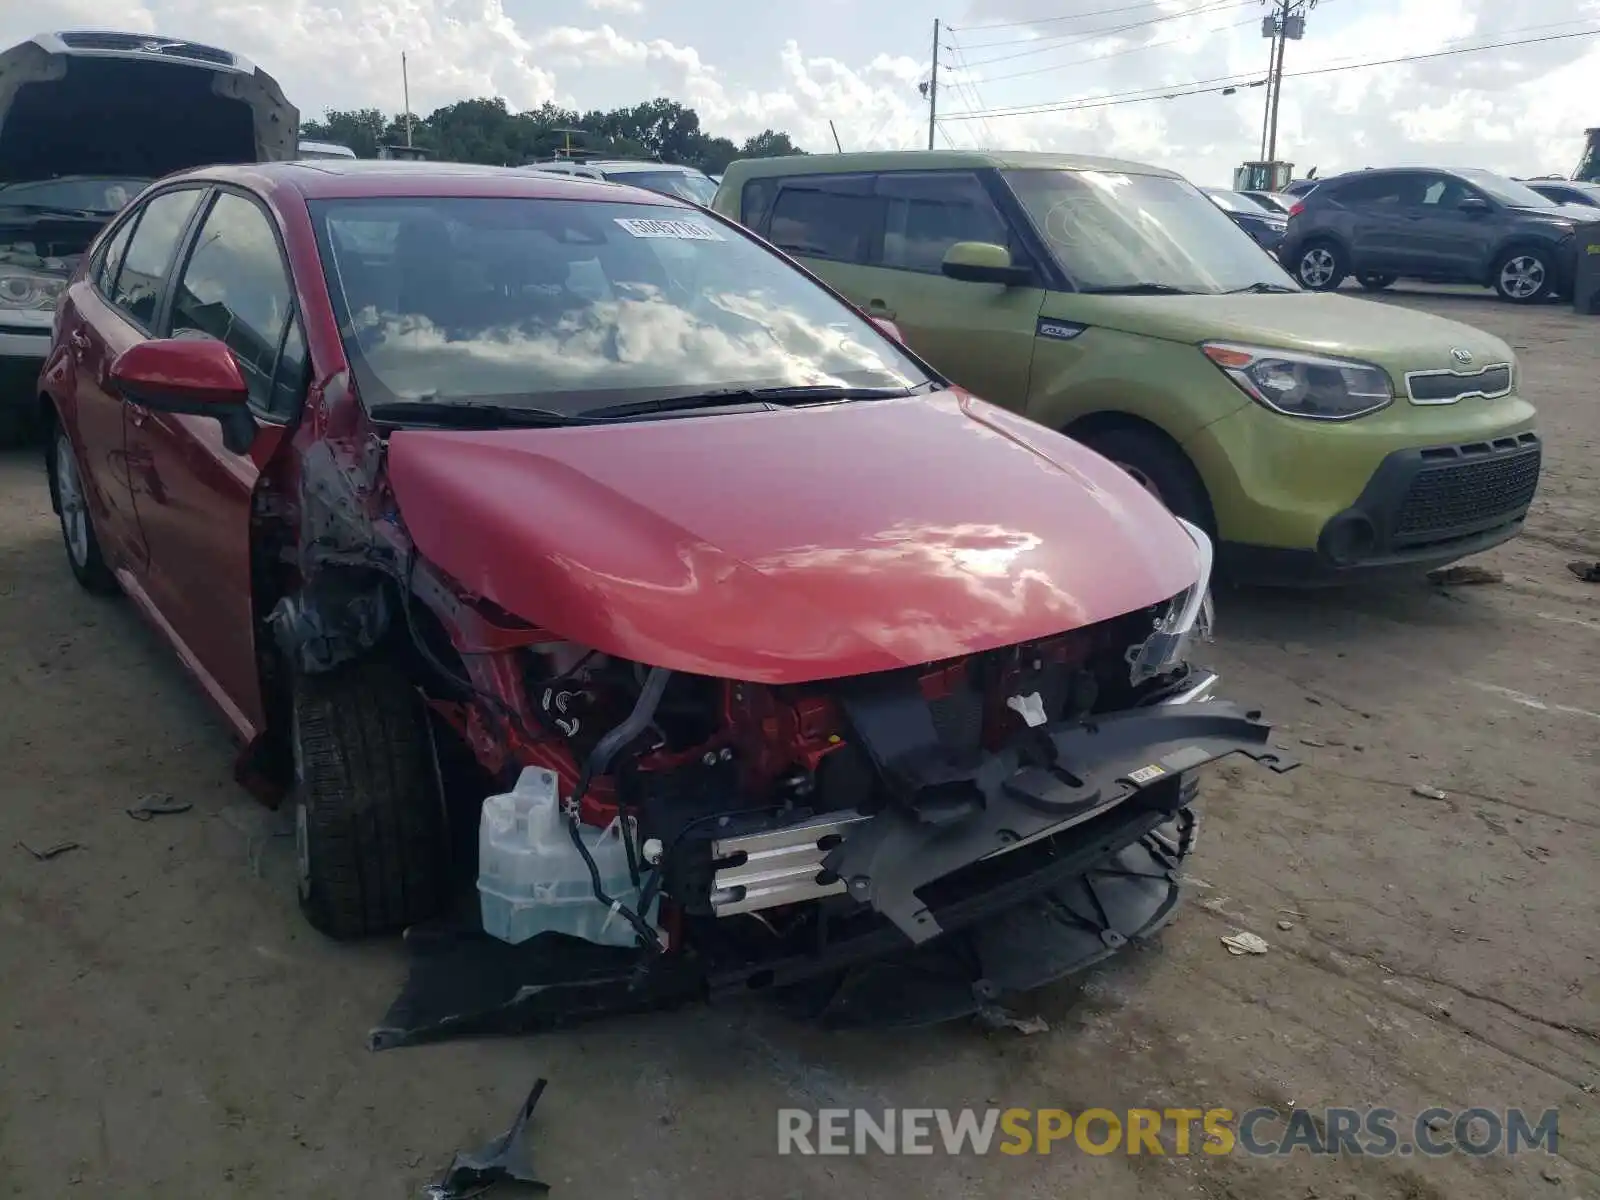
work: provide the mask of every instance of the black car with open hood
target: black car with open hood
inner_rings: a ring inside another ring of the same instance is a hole
[[[32,409],[36,393],[32,383],[48,350],[55,302],[79,259],[108,220],[149,182],[173,172],[209,164],[284,160],[296,158],[299,116],[272,77],[236,53],[180,39],[122,32],[84,30],[41,34],[0,52],[0,436],[15,428]]]

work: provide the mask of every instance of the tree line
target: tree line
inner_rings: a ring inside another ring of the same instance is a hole
[[[769,129],[739,144],[703,131],[696,111],[666,97],[614,110],[580,112],[548,103],[530,111],[512,112],[502,98],[476,98],[438,108],[426,117],[411,116],[411,141],[438,160],[509,166],[550,158],[568,146],[608,157],[658,159],[692,166],[719,175],[734,159],[801,154],[787,134]],[[381,145],[406,143],[406,114],[387,115],[376,108],[326,111],[322,119],[301,122],[301,138],[342,143],[364,158],[376,157]]]

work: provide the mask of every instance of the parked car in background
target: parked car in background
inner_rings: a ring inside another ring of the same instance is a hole
[[[709,176],[693,167],[650,161],[559,159],[551,161],[526,164],[525,169],[564,174],[628,184],[703,205],[709,204],[718,186]]]
[[[311,140],[300,140],[298,144],[297,157],[302,160],[331,159],[341,159],[348,160],[358,158],[353,149],[343,144],[325,141]]]
[[[298,114],[272,78],[232,52],[181,40],[107,31],[68,31],[41,35],[0,52],[0,441],[24,432],[37,405],[37,377],[49,349],[55,304],[83,253],[105,223],[152,180],[173,171],[213,162],[244,162],[293,158]]]
[[[1270,210],[1286,217],[1299,198],[1287,193],[1282,193],[1248,190],[1239,193],[1250,198]]]
[[[714,204],[789,252],[871,315],[895,321],[913,347],[950,378],[1053,430],[1064,431],[1122,465],[1181,517],[1216,534],[1224,564],[1235,577],[1280,582],[1329,582],[1447,562],[1506,540],[1520,529],[1539,476],[1541,448],[1532,407],[1517,395],[1518,372],[1510,346],[1488,333],[1418,311],[1305,292],[1190,182],[1157,167],[1100,158],[1022,153],[901,152],[745,160],[730,165]]]
[[[1575,263],[1574,222],[1589,219],[1586,209],[1557,204],[1525,185],[1483,169],[1369,169],[1327,179],[1292,211],[1280,256],[1305,288],[1331,291],[1353,274],[1368,289],[1384,288],[1399,278],[1489,287],[1511,303],[1532,303],[1570,287]]]
[[[124,592],[175,650],[246,747],[241,771],[293,808],[300,901],[313,926],[337,938],[394,932],[442,913],[477,878],[486,932],[517,941],[489,917],[514,904],[521,935],[555,929],[615,948],[621,1002],[649,994],[657,971],[744,996],[807,982],[821,1011],[837,988],[864,1018],[948,1020],[1086,965],[1164,923],[1177,903],[1199,766],[1238,751],[1280,769],[1259,714],[1211,697],[1217,680],[1189,660],[1210,619],[1211,545],[1098,455],[955,388],[838,296],[736,225],[670,196],[525,171],[351,162],[208,169],[166,177],[120,216],[68,287],[46,378],[50,484],[70,571],[87,589]]]
[[[1521,180],[1526,186],[1556,204],[1600,209],[1600,184],[1568,180],[1537,179],[1533,180]],[[1590,219],[1600,219],[1599,215]]]
[[[1269,253],[1275,252],[1282,240],[1287,220],[1286,215],[1272,211],[1263,204],[1247,195],[1230,189],[1203,187],[1202,191],[1241,229]]]

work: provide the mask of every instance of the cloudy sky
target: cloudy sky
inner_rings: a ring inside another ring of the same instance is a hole
[[[0,5],[0,45],[48,28],[97,27],[156,32],[219,44],[251,57],[272,72],[307,116],[331,107],[401,108],[400,54],[409,54],[413,109],[423,112],[457,99],[496,93],[517,109],[552,100],[579,108],[611,107],[665,94],[696,107],[709,131],[737,138],[775,126],[813,151],[831,148],[830,119],[846,149],[925,146],[928,113],[917,87],[928,75],[934,18],[944,20],[938,143],[1113,153],[1175,167],[1203,183],[1226,183],[1233,166],[1260,151],[1263,99],[1268,43],[1261,37],[1262,0],[825,0],[765,5],[747,0],[32,0]],[[1568,171],[1577,163],[1584,127],[1600,125],[1600,0],[1321,0],[1308,15],[1305,40],[1289,44],[1286,72],[1317,72],[1285,81],[1279,156],[1322,172],[1400,162],[1487,166],[1518,175]],[[1354,71],[1327,68],[1527,38],[1552,41]]]

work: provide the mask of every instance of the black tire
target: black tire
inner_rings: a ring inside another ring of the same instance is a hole
[[[1491,285],[1502,300],[1519,304],[1539,303],[1555,289],[1556,274],[1550,253],[1540,246],[1518,246],[1507,249],[1496,261],[1491,277]]]
[[[1215,522],[1208,493],[1196,469],[1181,449],[1161,435],[1135,428],[1122,427],[1084,434],[1076,439],[1122,468],[1158,497],[1171,512],[1215,537]]]
[[[1302,244],[1296,252],[1292,269],[1300,286],[1313,291],[1332,291],[1337,289],[1349,274],[1349,263],[1344,251],[1334,242],[1324,239],[1312,239]]]
[[[1375,292],[1387,289],[1396,281],[1397,276],[1390,274],[1367,273],[1359,276],[1358,282],[1363,289]]]
[[[67,559],[74,578],[86,590],[97,595],[115,595],[121,589],[104,559],[94,527],[93,518],[75,451],[66,430],[56,425],[52,431],[51,454],[48,477],[53,507],[57,513]]]
[[[441,913],[448,894],[448,844],[429,725],[423,701],[401,672],[380,660],[353,663],[324,675],[296,677],[291,718],[296,774],[294,809],[300,906],[309,922],[325,935],[343,940],[395,932]]]

